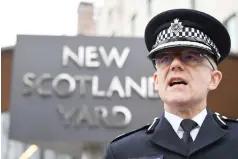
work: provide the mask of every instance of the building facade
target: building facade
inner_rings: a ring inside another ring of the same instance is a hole
[[[77,34],[86,35],[95,35],[96,33],[96,26],[95,22],[93,18],[94,14],[94,7],[92,3],[85,2],[81,2],[78,8],[78,24],[77,29],[78,27]]]
[[[232,43],[231,52],[238,52],[238,0],[225,0],[227,1],[219,0],[208,0],[210,1],[202,0],[185,0],[181,1],[175,0],[122,0],[104,0],[104,5],[101,9],[99,18],[97,20],[97,35],[108,36],[124,36],[143,37],[145,27],[148,21],[154,16],[159,13],[169,9],[182,8],[196,9],[197,10],[202,11],[214,16],[226,26],[230,34]]]

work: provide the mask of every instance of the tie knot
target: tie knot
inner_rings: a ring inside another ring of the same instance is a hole
[[[182,120],[182,121],[180,125],[182,127],[183,131],[188,132],[189,132],[198,126],[198,124],[194,121],[190,119],[186,119]]]

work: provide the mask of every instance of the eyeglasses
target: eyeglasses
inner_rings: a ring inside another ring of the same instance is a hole
[[[181,53],[167,52],[169,51],[161,53],[155,56],[154,61],[156,65],[160,68],[164,68],[168,66],[172,63],[175,58],[175,57],[179,57],[180,61],[189,66],[193,66],[191,67],[197,66],[201,63],[204,58],[206,58],[211,65],[213,69],[214,70],[215,70],[213,65],[206,54],[200,52],[200,51],[193,49],[187,49],[180,52]]]

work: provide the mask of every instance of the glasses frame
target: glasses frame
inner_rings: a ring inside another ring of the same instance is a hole
[[[205,53],[199,52],[201,53],[197,53],[201,55],[200,56],[205,58],[209,63],[212,67],[213,72],[215,69],[214,65],[212,63],[210,59],[209,61],[209,56]],[[156,61],[154,60],[156,60],[156,56],[152,59],[154,63],[156,66]],[[171,54],[169,53],[162,53],[165,54]]]

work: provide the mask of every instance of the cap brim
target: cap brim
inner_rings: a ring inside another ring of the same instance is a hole
[[[191,48],[199,49],[203,50],[207,53],[214,55],[211,48],[208,47],[208,46],[201,43],[189,41],[172,41],[174,42],[170,42],[159,45],[155,48],[151,50],[149,55],[148,56],[149,59],[153,59],[157,53],[159,53],[166,49],[166,50],[172,48],[184,47]]]

